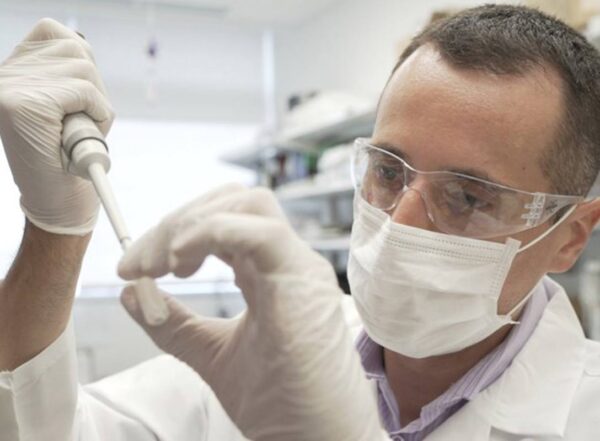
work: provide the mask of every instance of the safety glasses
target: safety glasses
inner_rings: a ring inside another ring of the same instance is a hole
[[[427,214],[433,224],[444,233],[474,238],[488,238],[511,235],[537,226],[549,220],[563,208],[582,202],[585,198],[581,196],[564,196],[537,192],[533,193],[512,188],[463,174],[449,171],[435,171],[427,172],[416,170],[400,157],[388,151],[370,144],[367,139],[359,138],[354,143],[352,163],[352,175],[355,188],[365,200],[375,207],[389,213],[394,210],[403,194],[409,189],[417,191],[424,201]]]

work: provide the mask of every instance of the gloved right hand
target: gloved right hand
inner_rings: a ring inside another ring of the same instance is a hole
[[[53,233],[84,235],[93,229],[97,217],[99,202],[91,183],[83,179],[70,175],[63,170],[60,153],[63,116],[71,113],[84,112],[94,120],[103,134],[107,133],[115,116],[106,97],[105,88],[96,69],[89,44],[76,33],[50,18],[39,21],[27,37],[0,66],[0,134],[14,179],[21,193],[21,206],[28,219],[39,228]]]
[[[331,265],[314,251],[294,233],[272,193],[263,189],[247,189],[237,186],[225,186],[191,203],[170,215],[131,246],[119,265],[119,274],[129,280],[144,276],[157,277],[170,272],[182,277],[193,274],[208,255],[216,255],[232,267],[249,309],[243,315],[229,320],[198,317],[171,298],[166,297],[171,316],[164,325],[150,326],[145,323],[132,288],[124,290],[123,302],[133,317],[162,349],[185,362],[199,373],[212,388],[226,411],[246,437],[254,441],[367,441],[390,440],[380,426],[374,394],[366,378],[343,316],[340,303],[343,296]]]

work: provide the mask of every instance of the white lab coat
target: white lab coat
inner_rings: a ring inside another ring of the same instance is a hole
[[[0,373],[0,441],[241,441],[245,439],[231,422],[208,386],[185,365],[168,356],[162,356],[119,374],[85,387],[77,386],[74,339],[70,327],[61,337],[42,353],[11,373]],[[480,440],[506,441],[521,440],[551,441],[564,440],[575,441],[600,440],[600,344],[585,339],[578,321],[566,295],[561,287],[547,278],[542,282],[550,301],[537,328],[523,349],[503,375],[427,437],[427,441]],[[345,305],[348,320],[355,336],[360,329],[360,322],[352,303],[349,299]]]

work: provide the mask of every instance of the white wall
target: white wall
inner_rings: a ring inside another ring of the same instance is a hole
[[[431,11],[453,7],[468,7],[486,3],[480,0],[344,0],[331,6],[323,13],[297,26],[276,30],[277,89],[279,106],[283,109],[287,95],[301,91],[336,89],[348,91],[372,99],[375,103],[398,56],[398,44],[413,35],[428,22]]]
[[[263,119],[262,89],[261,29],[237,25],[189,11],[173,12],[156,11],[154,15],[154,25],[149,27],[147,9],[128,2],[50,1],[32,0],[22,1],[0,0],[0,59],[4,59],[12,49],[27,33],[39,18],[49,16],[79,29],[93,46],[97,63],[119,117],[146,117],[175,120],[188,119],[215,121],[258,122]],[[146,99],[146,83],[149,67],[146,46],[151,35],[155,35],[158,42],[158,54],[156,69],[158,99],[150,104]]]

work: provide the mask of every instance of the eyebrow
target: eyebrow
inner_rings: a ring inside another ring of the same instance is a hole
[[[460,174],[480,179],[499,185],[509,187],[509,185],[498,181],[497,179],[490,177],[488,173],[482,170],[471,168],[449,168],[438,171],[446,171]],[[409,155],[404,152],[399,146],[383,142],[385,143],[372,144],[381,149],[389,152],[401,158],[410,164],[411,161]]]
[[[410,159],[409,155],[402,151],[403,150],[399,147],[389,143],[376,143],[378,144],[373,143],[372,145],[378,148],[386,151],[393,154],[410,163]]]

